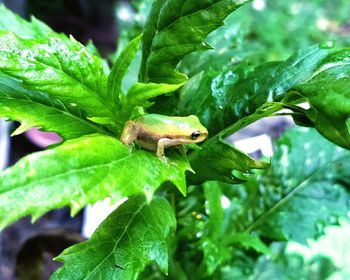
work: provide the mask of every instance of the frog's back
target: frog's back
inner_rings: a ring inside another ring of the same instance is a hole
[[[148,114],[143,116],[142,116],[136,120],[137,123],[142,124],[143,127],[147,130],[151,131],[155,134],[159,133],[163,134],[166,132],[172,132],[172,130],[180,129],[183,130],[190,129],[190,126],[187,120],[187,117],[177,117],[167,116],[156,114]]]

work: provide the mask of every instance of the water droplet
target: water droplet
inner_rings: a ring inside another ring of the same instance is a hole
[[[331,215],[327,217],[327,221],[331,224],[336,224],[338,220],[336,216],[332,215]]]
[[[75,103],[71,103],[69,104],[73,107],[77,106],[77,104]]]
[[[320,44],[320,47],[325,49],[329,49],[335,47],[335,41],[330,40],[325,42],[324,42]]]

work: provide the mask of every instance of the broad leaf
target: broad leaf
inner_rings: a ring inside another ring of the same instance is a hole
[[[0,30],[10,31],[22,38],[36,38],[47,37],[49,33],[53,32],[51,28],[44,23],[38,20],[32,16],[30,23],[6,8],[3,4],[0,4]]]
[[[239,214],[231,216],[237,232],[250,232],[255,231],[271,239],[293,240],[303,243],[309,238],[315,238],[323,232],[323,228],[327,225],[336,224],[339,216],[347,216],[350,209],[349,204],[350,194],[347,188],[350,184],[350,155],[349,151],[342,149],[320,137],[315,131],[304,128],[299,128],[286,133],[277,143],[277,149],[272,159],[272,167],[261,174],[257,181],[251,180],[244,188],[243,201],[238,202],[244,211]],[[231,207],[237,207],[236,202]]]
[[[262,65],[247,74],[242,68],[237,68],[237,72],[230,71],[215,77],[215,72],[202,73],[195,76],[183,88],[178,106],[181,115],[196,114],[212,133],[220,132],[204,144],[200,153],[196,151],[190,155],[191,165],[196,172],[196,178],[189,174],[192,183],[200,183],[207,179],[228,182],[237,182],[245,176],[235,176],[231,174],[233,169],[248,174],[253,169],[266,168],[268,164],[254,161],[246,155],[223,143],[223,139],[261,118],[271,116],[284,107],[288,108],[294,111],[295,118],[302,116],[307,119],[309,126],[315,126],[321,134],[338,145],[348,147],[349,133],[345,122],[350,116],[348,101],[349,90],[347,86],[348,80],[348,63],[349,53],[347,49],[337,50],[333,48],[325,48],[321,45],[298,53],[285,62]],[[294,105],[306,101],[310,102],[311,109],[307,111]],[[200,104],[193,100],[201,100]],[[302,123],[299,119],[298,124]]]
[[[43,93],[34,92],[23,88],[18,81],[11,79],[7,76],[0,74],[0,117],[6,117],[20,122],[21,126],[17,129],[15,135],[34,127],[38,127],[46,131],[54,131],[60,135],[63,139],[73,139],[88,134],[105,131],[103,129],[83,118],[80,111],[71,106],[66,106],[58,100],[49,97]]]
[[[257,109],[266,103],[280,100],[293,86],[307,82],[317,71],[323,65],[323,61],[332,50],[319,47],[313,47],[308,49],[300,51],[286,61],[262,64],[254,69],[251,69],[245,65],[239,65],[223,73],[208,72],[199,74],[190,79],[187,86],[183,88],[179,105],[180,114],[183,114],[191,112],[198,115],[210,132],[215,133],[237,121],[243,117],[254,114]],[[204,101],[199,106],[195,101],[197,98]]]
[[[107,78],[104,71],[101,59],[90,54],[85,47],[71,37],[70,40],[64,36],[56,35],[44,40],[22,39],[11,33],[5,32],[0,32],[0,71],[10,76],[21,80],[26,88],[37,91],[43,91],[67,104],[77,107],[91,117],[111,117],[113,114],[113,107],[107,96],[106,88]]]
[[[67,141],[56,148],[30,155],[20,160],[17,164],[1,173],[0,180],[0,229],[23,216],[32,215],[34,220],[38,218],[44,213],[50,210],[68,205],[71,206],[73,215],[88,203],[93,203],[108,196],[115,202],[121,198],[141,193],[145,193],[148,197],[152,196],[154,191],[165,181],[171,181],[183,194],[187,193],[184,172],[190,169],[187,161],[175,154],[169,154],[170,163],[164,163],[152,153],[141,149],[130,152],[127,147],[114,138],[97,134]]]
[[[176,220],[172,209],[170,205],[165,199],[156,197],[149,204],[143,196],[138,196],[129,199],[119,207],[111,214],[107,218],[94,233],[90,240],[71,247],[65,250],[56,260],[64,262],[64,266],[54,273],[51,279],[70,279],[74,274],[74,279],[105,279],[116,280],[123,279],[127,280],[138,279],[138,275],[143,271],[146,265],[155,262],[163,273],[167,273],[168,265],[168,248],[166,239],[172,229],[173,231],[176,226]]]
[[[325,137],[336,144],[345,148],[350,149],[350,135],[346,123],[350,115],[350,91],[349,87],[350,81],[350,49],[343,49],[327,57],[312,79],[306,83],[301,85],[297,85],[288,97],[299,95],[305,97],[311,107],[308,111],[302,111],[311,122],[314,123],[316,129]],[[297,112],[300,119],[300,109]]]
[[[188,1],[182,0],[156,0],[153,4],[148,18],[144,28],[142,55],[142,61],[140,73],[140,81],[145,82],[150,82],[173,83],[177,84],[182,83],[186,80],[186,76],[175,69],[177,65],[185,55],[195,51],[211,49],[210,47],[204,40],[208,34],[223,24],[223,20],[231,13],[242,5],[250,1],[238,0],[210,0],[200,1],[192,0]]]

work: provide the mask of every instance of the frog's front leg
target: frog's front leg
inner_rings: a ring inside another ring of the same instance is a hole
[[[164,149],[168,147],[173,146],[180,144],[178,139],[162,138],[158,140],[157,145],[157,151],[156,153],[159,158],[165,158]]]

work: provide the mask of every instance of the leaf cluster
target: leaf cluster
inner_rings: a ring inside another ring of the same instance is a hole
[[[206,40],[207,35],[222,26],[226,17],[250,1],[234,0],[154,0],[141,34],[131,40],[119,54],[111,69],[92,46],[84,46],[72,37],[57,33],[33,17],[29,23],[1,6],[0,33],[0,116],[22,123],[13,134],[19,134],[33,127],[55,132],[62,137],[62,142],[44,151],[27,156],[0,174],[0,228],[5,227],[24,216],[31,215],[34,221],[49,210],[69,205],[73,215],[86,205],[110,196],[112,203],[124,198],[129,198],[104,221],[89,240],[69,248],[55,259],[65,263],[51,278],[68,279],[72,274],[77,279],[162,279],[167,272],[172,279],[229,279],[258,274],[267,266],[271,274],[284,273],[292,278],[304,277],[315,264],[328,266],[319,274],[328,275],[333,271],[332,265],[322,257],[306,264],[297,256],[283,254],[283,241],[292,240],[305,244],[308,238],[317,238],[327,225],[334,224],[349,211],[349,159],[350,137],[348,127],[349,110],[350,52],[348,48],[337,48],[332,41],[301,49],[287,59],[252,66],[244,62],[235,64],[226,61],[219,67],[193,70],[185,67],[191,54],[200,58],[212,48]],[[148,112],[183,116],[195,114],[209,130],[209,139],[199,148],[184,155],[172,148],[167,153],[170,162],[163,162],[152,153],[136,147],[131,150],[118,141],[125,122]],[[276,151],[270,163],[253,159],[226,141],[227,137],[259,119],[281,114],[290,114],[298,125],[314,128],[318,131],[304,128],[288,132],[276,144]],[[141,56],[137,81],[125,89],[125,76],[139,52]],[[228,207],[222,204],[223,199],[230,201]],[[307,103],[310,107],[306,110],[301,103]],[[261,169],[254,177],[252,170]],[[301,273],[291,273],[297,267]]]

